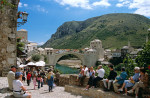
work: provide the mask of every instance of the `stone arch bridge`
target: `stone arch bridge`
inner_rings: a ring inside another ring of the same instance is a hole
[[[54,54],[50,54],[46,55],[48,56],[48,61],[49,65],[56,65],[56,64],[60,58],[66,55],[71,54],[76,56],[76,58],[77,56],[79,60],[80,59],[82,63],[82,65],[86,65],[85,64],[84,54],[76,52],[62,52],[64,53]]]
[[[102,47],[102,42],[100,40],[96,39],[90,42],[90,47],[88,48],[82,49],[82,53],[78,52],[80,51],[76,49],[72,50],[74,49],[56,49],[50,48],[40,49],[40,54],[46,54],[48,58],[48,64],[51,65],[56,65],[56,64],[61,57],[68,54],[72,54],[76,56],[81,60],[82,64],[83,65],[87,65],[88,67],[93,66],[95,66],[96,62],[100,59],[103,59],[104,57],[104,49]]]

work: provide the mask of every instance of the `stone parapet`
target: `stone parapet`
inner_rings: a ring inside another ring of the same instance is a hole
[[[59,80],[59,86],[64,86],[69,84],[69,75],[60,75]]]
[[[125,98],[123,95],[122,97],[120,93],[118,96],[118,94],[116,95],[113,91],[113,84],[111,87],[111,91],[113,92],[109,92],[109,93],[102,90],[100,90],[104,88],[103,80],[102,82],[102,80],[98,82],[97,83],[98,88],[91,88],[87,91],[84,90],[88,82],[89,78],[90,77],[86,77],[84,80],[83,86],[78,86],[79,84],[79,82],[76,82],[76,80],[78,77],[78,75],[76,74],[73,74],[69,75],[61,75],[59,79],[59,82],[60,86],[65,86],[65,91],[66,91],[76,94],[84,96],[88,96],[94,98]],[[146,88],[144,89],[140,89],[140,93],[139,91],[140,96],[142,96],[144,98],[150,98],[150,93],[149,95],[150,89],[150,88]],[[130,98],[133,98],[129,96],[127,96]]]
[[[63,75],[65,74],[61,75],[60,74],[59,81],[59,86],[72,85],[78,86],[79,84],[79,82],[75,80],[79,79],[78,78],[78,75],[76,74]],[[81,87],[86,87],[88,83],[89,77],[85,77],[85,78],[83,82],[83,86]],[[103,81],[99,81],[98,83],[97,81],[97,86],[100,88],[104,88],[104,86]]]
[[[69,78],[69,85],[77,85],[78,87],[79,83],[80,82],[76,81],[78,79],[78,75],[72,74],[74,75],[70,75]],[[85,77],[85,79],[83,81],[83,87],[87,86],[89,78],[90,77]]]
[[[106,92],[98,88],[92,88],[88,90],[83,90],[86,88],[75,86],[69,85],[65,85],[65,91],[70,92],[74,94],[85,96],[87,96],[93,98],[126,98],[126,96],[124,96],[120,94],[121,95],[116,94],[113,92]],[[129,96],[128,96],[128,98],[133,98]]]

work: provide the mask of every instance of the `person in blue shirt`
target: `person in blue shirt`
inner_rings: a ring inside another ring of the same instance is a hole
[[[140,75],[140,68],[139,67],[135,67],[134,70],[135,74],[128,79],[130,80],[125,80],[122,86],[118,91],[123,91],[124,86],[125,88],[125,94],[123,95],[127,95],[127,88],[130,87],[134,86],[135,83],[139,81],[138,80]]]
[[[121,71],[122,71],[120,75],[121,76],[117,76],[113,83],[114,91],[117,93],[121,93],[119,92],[118,91],[118,86],[120,86],[124,83],[124,79],[125,81],[127,77],[128,76],[126,72],[125,73],[125,68],[123,67],[122,66]]]
[[[50,71],[47,76],[47,83],[49,87],[49,93],[51,91],[52,93],[53,84],[54,80],[52,71],[51,73]]]

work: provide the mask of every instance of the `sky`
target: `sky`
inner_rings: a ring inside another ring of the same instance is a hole
[[[18,11],[22,11],[22,12],[26,11],[29,15],[28,16],[27,23],[17,28],[17,30],[24,29],[26,29],[28,32],[28,39],[29,41],[38,43],[40,45],[44,44],[46,41],[50,39],[52,34],[53,34],[58,30],[56,29],[64,23],[64,22],[73,21],[83,21],[89,18],[90,18],[107,14],[114,13],[130,13],[143,15],[148,18],[150,18],[150,0],[20,0],[20,2],[18,6]],[[18,23],[20,20],[21,19],[18,19]]]

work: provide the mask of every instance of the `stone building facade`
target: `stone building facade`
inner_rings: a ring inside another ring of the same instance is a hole
[[[11,65],[16,65],[16,40],[17,24],[17,18],[18,4],[19,0],[7,0],[8,2],[9,3],[15,5],[15,7],[10,6],[6,5],[3,6],[4,7],[0,9],[0,76],[6,76],[9,70]],[[2,5],[2,3],[0,4]]]
[[[22,38],[20,39],[24,42],[27,42],[28,40],[28,34],[27,30],[23,29],[21,29],[17,31],[17,35],[15,36],[18,38]]]

